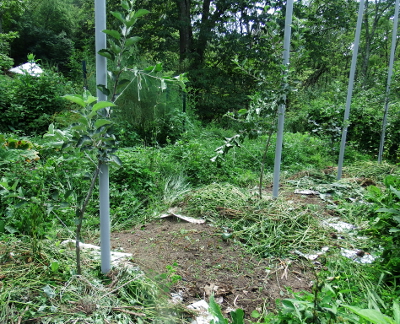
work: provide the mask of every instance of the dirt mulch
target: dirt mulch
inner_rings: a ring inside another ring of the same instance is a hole
[[[222,230],[206,224],[193,224],[174,218],[168,218],[120,232],[112,234],[112,250],[120,249],[125,252],[133,254],[133,260],[147,275],[152,276],[168,272],[167,266],[171,266],[182,279],[172,286],[171,291],[182,295],[184,304],[189,304],[204,298],[207,300],[213,292],[223,311],[228,312],[233,309],[242,308],[245,312],[247,320],[253,310],[263,311],[275,309],[277,298],[289,297],[286,287],[290,287],[294,291],[311,290],[314,273],[308,264],[287,259],[283,260],[276,259],[272,260],[258,259],[248,253],[231,239],[225,241],[222,237]],[[168,284],[168,280],[163,283]]]

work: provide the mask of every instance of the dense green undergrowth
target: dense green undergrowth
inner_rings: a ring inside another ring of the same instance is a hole
[[[311,253],[331,243],[330,231],[320,225],[326,210],[343,220],[357,226],[360,235],[368,236],[368,240],[361,241],[356,237],[348,236],[340,245],[349,248],[356,246],[366,252],[380,257],[371,265],[357,264],[341,256],[339,248],[332,247],[317,271],[313,293],[294,294],[292,299],[278,302],[277,313],[253,312],[254,323],[315,323],[315,317],[318,323],[368,323],[343,305],[357,306],[363,309],[374,309],[396,319],[396,310],[392,306],[392,301],[399,294],[398,281],[399,220],[398,167],[387,163],[378,164],[350,147],[347,152],[344,178],[338,182],[335,173],[335,152],[323,139],[300,133],[286,133],[282,163],[282,196],[275,200],[269,199],[270,193],[264,191],[261,201],[256,193],[264,138],[244,142],[242,148],[234,148],[220,165],[210,162],[221,137],[231,135],[231,131],[210,127],[196,133],[186,133],[175,143],[161,147],[138,146],[119,149],[117,153],[124,167],[112,167],[110,175],[111,216],[113,231],[137,224],[144,224],[169,207],[180,206],[186,214],[203,217],[221,228],[223,239],[232,240],[260,258],[298,258],[293,252]],[[82,153],[67,154],[48,145],[45,140],[38,138],[23,138],[6,133],[2,138],[0,153],[3,157],[0,167],[0,228],[3,242],[0,247],[2,284],[0,294],[3,306],[0,319],[15,320],[20,316],[25,319],[43,318],[42,323],[60,323],[77,311],[76,319],[86,315],[93,323],[107,319],[120,323],[141,322],[163,323],[185,321],[186,315],[162,302],[163,298],[156,285],[145,278],[130,282],[136,275],[126,270],[115,270],[119,285],[128,284],[117,294],[107,287],[113,279],[101,276],[96,259],[84,264],[84,275],[76,278],[72,253],[60,245],[61,240],[74,238],[74,207],[87,190],[95,164]],[[82,239],[89,238],[98,232],[98,196],[95,190],[84,220]],[[310,189],[318,191],[321,199],[327,206],[298,204],[284,195],[296,189]],[[265,189],[271,184],[274,152],[267,153]],[[89,292],[83,300],[80,294],[83,290]],[[111,299],[101,299],[105,292]]]

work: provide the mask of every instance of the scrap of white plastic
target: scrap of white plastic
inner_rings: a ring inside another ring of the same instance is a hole
[[[358,263],[367,264],[371,263],[377,258],[369,254],[365,253],[362,257],[358,255],[359,251],[357,250],[350,250],[342,248],[341,249],[341,255],[350,259]]]
[[[309,195],[318,195],[321,194],[317,191],[307,189],[303,190],[299,189],[297,189],[293,192],[296,194]]]
[[[338,218],[332,218],[322,221],[322,225],[324,226],[328,226],[333,228],[337,231],[339,232],[343,232],[350,231],[356,229],[356,226],[353,225],[342,221],[338,220]]]
[[[16,67],[10,69],[9,71],[15,73],[19,74],[23,74],[27,73],[31,75],[32,76],[40,76],[43,72],[43,71],[36,63],[32,62],[28,62]]]
[[[312,261],[316,260],[319,256],[325,253],[329,250],[329,247],[323,247],[320,252],[316,252],[315,254],[306,254],[301,252],[297,250],[296,250],[293,252],[307,259]]]
[[[168,211],[168,213],[164,214],[161,215],[160,218],[164,218],[173,217],[183,220],[190,223],[201,224],[205,223],[205,220],[203,219],[199,219],[187,216],[182,215],[177,213],[176,210],[177,209],[171,208]]]
[[[192,321],[191,324],[209,324],[213,319],[213,321],[217,321],[218,320],[216,317],[209,313],[209,307],[208,303],[204,300],[201,300],[186,306],[190,309],[192,309],[198,312],[198,315],[195,320]]]
[[[111,264],[116,265],[121,262],[132,257],[132,254],[130,253],[116,252],[112,251],[111,254]],[[95,254],[96,257],[100,258],[100,253],[101,249],[100,246],[93,245],[91,244],[87,244],[80,242],[79,245],[81,249],[83,249],[92,250],[93,254]],[[61,243],[62,245],[71,244],[75,245],[75,240],[69,239],[70,240],[66,240]]]

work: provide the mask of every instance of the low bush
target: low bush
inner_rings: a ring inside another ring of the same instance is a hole
[[[64,79],[60,74],[50,71],[45,71],[40,77],[32,76],[27,73],[22,75],[14,75],[12,78],[8,77],[4,77],[3,82],[0,82],[0,91],[2,94],[0,98],[0,113],[2,117],[0,127],[0,132],[19,131],[23,134],[28,135],[41,134],[45,132],[55,113],[63,111],[68,108],[68,103],[65,99],[61,98],[62,95],[73,92],[72,84]]]

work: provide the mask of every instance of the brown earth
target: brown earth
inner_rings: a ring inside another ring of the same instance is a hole
[[[276,299],[292,297],[287,288],[295,292],[305,290],[310,291],[315,274],[315,270],[310,262],[286,259],[259,259],[249,254],[238,244],[233,239],[223,240],[222,235],[223,231],[207,223],[201,224],[189,223],[175,217],[169,217],[119,232],[112,233],[112,249],[133,254],[133,262],[139,266],[148,275],[152,277],[162,274],[169,274],[168,279],[164,279],[162,283],[170,288],[171,292],[179,293],[183,298],[183,303],[187,305],[204,298],[208,301],[208,297],[213,293],[222,310],[227,313],[233,309],[242,308],[248,320],[252,311],[274,311],[276,304]],[[320,204],[324,203],[316,196],[305,196],[290,194],[284,198],[304,204]],[[173,274],[181,276],[181,280],[173,284],[171,283]],[[168,272],[167,267],[173,270]]]

